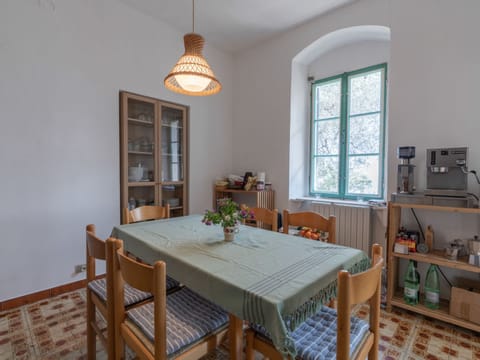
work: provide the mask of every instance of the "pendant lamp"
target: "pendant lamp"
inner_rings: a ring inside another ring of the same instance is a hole
[[[192,0],[192,33],[185,34],[184,39],[185,52],[180,58],[164,80],[165,87],[170,90],[182,94],[196,96],[204,96],[216,94],[221,90],[221,84],[216,78],[214,74],[206,60],[203,56],[202,52],[204,44],[204,40],[202,36],[194,32],[195,8],[194,0]]]

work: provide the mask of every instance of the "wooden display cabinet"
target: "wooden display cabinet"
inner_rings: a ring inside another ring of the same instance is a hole
[[[170,204],[171,211],[170,216],[182,216],[188,214],[188,110],[187,106],[170,103],[157,99],[121,91],[120,96],[120,185],[121,189],[120,210],[122,215],[122,208],[131,208],[144,205],[161,205]]]
[[[480,267],[469,264],[467,258],[460,258],[456,260],[445,259],[443,251],[434,250],[426,254],[415,253],[403,254],[394,252],[395,239],[401,224],[401,215],[402,209],[420,209],[429,211],[461,213],[464,214],[475,214],[480,215],[480,209],[476,208],[463,208],[440,206],[415,204],[397,203],[390,202],[388,208],[389,213],[388,230],[388,252],[387,275],[387,303],[386,310],[390,312],[393,305],[402,308],[449,323],[480,332],[480,325],[451,315],[449,314],[449,302],[442,299],[440,305],[440,309],[431,309],[423,305],[422,298],[418,305],[410,305],[405,303],[403,297],[403,289],[398,286],[398,262],[403,259],[433,264],[440,266],[473,273],[480,273]]]

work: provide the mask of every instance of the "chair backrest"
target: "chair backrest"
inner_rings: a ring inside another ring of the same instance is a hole
[[[170,207],[168,203],[164,206],[150,206],[150,205],[138,207],[132,210],[124,209],[124,223],[128,224],[131,223],[143,221],[154,220],[162,219],[170,217]]]
[[[97,237],[95,233],[96,232],[96,228],[94,224],[90,224],[86,226],[86,275],[87,281],[91,281],[95,279],[96,276],[95,259],[106,260],[105,241]]]
[[[87,337],[88,357],[91,358],[92,354],[96,354],[96,334],[105,347],[110,358],[114,356],[115,346],[113,340],[114,329],[113,320],[113,289],[109,277],[108,269],[109,265],[107,260],[107,276],[106,295],[107,301],[103,304],[103,299],[93,291],[87,287]],[[95,233],[96,229],[95,225],[90,224],[86,226],[86,277],[88,284],[96,279],[96,259],[106,261],[107,257],[106,244],[104,240],[97,237]],[[107,329],[106,333],[97,325],[93,325],[94,321],[96,324],[96,308],[101,312],[107,323]],[[97,299],[95,302],[93,298]]]
[[[264,225],[269,225],[271,228],[271,230],[277,232],[278,230],[278,210],[276,209],[271,210],[266,208],[254,207],[249,209],[254,215],[254,221],[257,227],[261,228],[265,228]]]
[[[372,267],[363,272],[351,275],[348,271],[344,270],[340,271],[338,275],[337,322],[337,359],[350,359],[350,321],[352,306],[358,304],[363,303],[368,301],[370,306],[369,317],[370,331],[369,338],[363,342],[362,348],[356,351],[358,358],[364,359],[369,352],[372,352],[370,359],[376,358],[374,352],[378,352],[379,336],[380,302],[381,300],[381,280],[382,268],[384,263],[382,246],[374,243],[372,251]]]
[[[134,288],[154,294],[154,336],[155,340],[154,344],[155,358],[166,358],[166,350],[167,346],[166,339],[166,266],[164,262],[158,261],[152,266],[141,263],[125,255],[123,249],[123,243],[120,239],[109,238],[107,241],[107,263],[111,265],[111,273],[113,286],[114,300],[123,299],[124,295],[124,283],[127,283]],[[125,308],[120,301],[114,301],[115,333],[116,354],[123,354],[123,342],[121,336],[121,328],[125,318]]]
[[[310,211],[291,213],[287,210],[283,210],[283,232],[287,234],[289,230],[289,226],[302,226],[307,227],[318,230],[328,232],[328,243],[336,243],[336,220],[335,216],[329,216],[328,219],[324,217],[318,213]]]

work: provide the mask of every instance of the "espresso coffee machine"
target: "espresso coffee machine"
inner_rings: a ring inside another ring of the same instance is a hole
[[[397,148],[397,155],[400,160],[400,164],[398,164],[397,175],[397,193],[404,194],[413,194],[415,189],[414,182],[414,171],[415,165],[410,163],[410,159],[415,158],[415,147],[411,146],[405,146]]]
[[[468,180],[467,157],[468,148],[463,147],[461,148],[449,148],[427,149],[427,188],[424,195],[438,196],[467,197]]]

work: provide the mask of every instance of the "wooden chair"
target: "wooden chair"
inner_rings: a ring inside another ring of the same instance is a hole
[[[150,206],[150,205],[138,207],[132,210],[128,210],[128,208],[123,208],[123,213],[124,223],[126,224],[143,221],[163,219],[170,217],[170,207],[168,203],[164,206]]]
[[[124,353],[124,347],[125,343],[133,350],[139,359],[157,359],[186,358],[197,359],[214,349],[220,344],[227,332],[228,320],[228,315],[223,309],[200,296],[187,288],[183,288],[166,297],[166,266],[164,262],[158,261],[152,266],[141,263],[125,255],[122,248],[122,240],[110,238],[107,241],[107,257],[112,258],[114,298],[116,359],[120,359]],[[124,282],[135,288],[152,293],[154,297],[154,301],[127,311],[117,299],[122,299],[124,290]]]
[[[353,275],[342,269],[338,274],[338,309],[336,310],[324,306],[320,311],[308,319],[291,333],[297,350],[297,358],[304,359],[313,359],[315,355],[319,359],[330,359],[336,356],[336,360],[359,359],[364,359],[368,356],[369,360],[378,360],[379,329],[381,286],[381,274],[384,261],[381,246],[376,243],[373,247],[373,254],[372,267],[364,272]],[[253,360],[255,349],[271,360],[283,359],[283,355],[278,351],[268,339],[268,334],[254,325],[247,332],[246,360]],[[368,322],[355,317],[350,318],[353,305],[368,302],[370,307]]]
[[[254,218],[251,222],[259,228],[265,228],[265,225],[270,226],[271,230],[277,232],[278,230],[278,210],[276,209],[271,210],[266,208],[254,207],[249,209],[254,215]]]
[[[86,226],[86,271],[87,285],[86,289],[87,303],[87,349],[88,359],[96,359],[96,337],[97,335],[107,352],[109,360],[114,357],[114,351],[115,347],[114,342],[113,305],[113,289],[109,280],[104,277],[96,279],[96,259],[106,261],[106,242],[95,235],[95,225],[90,224]],[[130,307],[137,305],[152,298],[152,294],[139,291],[130,287],[126,287],[124,300],[121,304]],[[97,320],[97,310],[100,312],[106,322],[106,329],[101,325],[101,321]],[[107,274],[108,272],[108,263],[107,265]]]
[[[283,232],[288,235],[289,226],[302,226],[307,227],[318,230],[328,232],[328,238],[327,242],[332,244],[336,243],[336,220],[335,216],[329,216],[328,219],[317,213],[312,211],[300,212],[295,213],[291,213],[287,210],[283,210]]]
[[[155,220],[170,218],[170,207],[168,203],[164,206],[150,206],[150,205],[138,207],[132,210],[128,210],[127,208],[124,208],[124,214],[125,224],[126,224],[144,221]],[[167,277],[167,286],[169,291],[175,288],[182,286],[178,281],[168,276]]]

